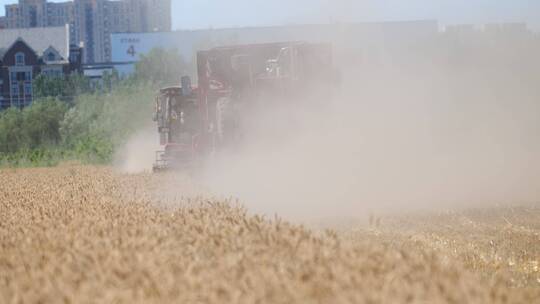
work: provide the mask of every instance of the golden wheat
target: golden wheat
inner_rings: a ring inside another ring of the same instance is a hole
[[[434,232],[412,228],[399,233],[392,229],[372,231],[364,230],[353,233],[316,232],[278,219],[270,220],[251,215],[231,202],[208,199],[203,197],[169,195],[159,198],[159,189],[170,186],[171,176],[136,175],[132,176],[118,174],[107,168],[67,166],[53,169],[0,170],[0,303],[528,303],[539,302],[539,288],[528,281],[526,285],[513,284],[502,277],[484,275],[496,260],[495,255],[485,259],[459,256],[472,251],[481,256],[490,250],[487,238],[461,252],[459,248],[467,238],[460,229]],[[493,231],[495,246],[512,246],[510,242],[527,242],[538,239],[538,230],[522,227],[527,239],[506,240],[513,235],[503,231]],[[538,274],[538,241],[526,258],[515,262],[530,265],[527,280]],[[437,246],[454,238],[456,243]],[[523,278],[510,272],[510,279]],[[455,247],[455,253],[445,251]],[[437,239],[438,234],[447,239]]]

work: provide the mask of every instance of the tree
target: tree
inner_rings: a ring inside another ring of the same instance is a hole
[[[183,59],[177,50],[173,49],[168,50],[160,48],[154,48],[146,55],[141,55],[140,61],[136,63],[135,70],[135,76],[138,81],[147,82],[161,86],[179,85],[182,76],[189,74],[189,66]]]
[[[112,91],[106,94],[82,95],[77,98],[73,107],[68,110],[61,123],[60,132],[62,136],[64,147],[75,154],[80,159],[95,162],[106,162],[111,160],[115,149],[125,144],[132,134],[151,121],[151,114],[153,110],[154,90],[144,84],[136,85],[119,84]]]
[[[102,76],[103,90],[106,92],[111,92],[115,86],[119,85],[120,81],[120,76],[117,70],[113,68],[111,73],[105,70]]]
[[[76,96],[86,93],[91,93],[92,89],[89,78],[78,74],[73,74],[62,77],[54,77],[41,74],[34,79],[34,97],[39,98],[44,98],[51,97],[60,98],[63,100],[71,100]]]
[[[52,77],[42,74],[40,74],[35,78],[34,83],[34,97],[40,98],[49,97],[58,97],[63,96],[67,86],[67,84],[64,78],[58,77]]]
[[[22,111],[15,107],[13,107],[3,111],[0,115],[0,153],[13,153],[19,151],[25,144],[24,134],[23,129],[23,124]]]
[[[67,105],[62,101],[52,98],[46,98],[48,99],[37,100],[30,106],[22,110],[22,119],[23,125],[22,132],[27,141],[28,149],[35,149],[43,146],[59,144],[61,140],[60,131],[60,124],[67,110]]]
[[[61,140],[60,133],[60,123],[64,118],[67,108],[64,102],[51,98],[46,99],[37,100],[30,106],[22,110],[12,107],[2,112],[0,116],[0,153],[15,153],[24,150],[30,150],[40,148],[46,146],[59,144]]]
[[[82,95],[77,98],[75,106],[68,110],[65,115],[63,120],[60,125],[60,132],[65,144],[70,148],[90,133],[90,129],[95,125],[98,118],[102,116],[105,97],[97,95]]]
[[[84,94],[89,93],[93,93],[94,91],[92,87],[90,79],[83,75],[74,73],[67,76],[66,80],[68,84],[64,93],[64,96],[75,97]]]

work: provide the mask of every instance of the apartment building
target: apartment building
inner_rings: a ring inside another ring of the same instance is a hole
[[[143,24],[143,27],[147,29],[147,32],[154,32],[169,31],[172,29],[171,2],[170,0],[166,1],[158,0],[147,0],[142,3],[143,5],[142,9],[146,11],[152,11],[152,13],[148,15],[145,21],[148,24]]]
[[[170,31],[172,26],[171,17],[171,0],[78,0],[56,3],[45,0],[19,0],[18,4],[5,5],[6,17],[0,17],[0,29],[5,23],[5,28],[13,29],[18,28],[52,27],[70,24],[70,43],[74,45],[84,44],[85,52],[84,63],[93,63],[109,62],[111,58],[111,33]]]

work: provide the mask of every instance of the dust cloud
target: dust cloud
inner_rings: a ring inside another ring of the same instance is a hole
[[[161,150],[156,126],[149,125],[140,130],[127,140],[126,144],[116,152],[114,159],[114,166],[122,172],[131,174],[145,172],[151,172],[156,155],[156,151]]]
[[[322,105],[299,107],[296,100],[283,108],[269,105],[252,117],[257,126],[246,131],[244,146],[221,156],[207,164],[201,182],[217,193],[238,197],[250,211],[270,215],[277,214],[289,219],[312,219],[338,217],[364,218],[371,213],[400,213],[404,211],[470,208],[503,204],[538,203],[540,198],[540,63],[532,51],[538,48],[538,37],[519,41],[512,36],[482,44],[455,41],[449,32],[434,39],[410,56],[410,50],[392,54],[393,64],[361,62],[356,56],[361,53],[346,43],[336,43],[336,61],[343,73],[343,83],[335,98]]]
[[[513,204],[527,204],[540,202],[540,84],[540,36],[520,27],[498,28],[492,26],[492,30],[457,27],[410,43],[389,44],[385,41],[366,45],[364,39],[350,40],[351,35],[333,37],[335,61],[342,74],[342,82],[333,99],[321,104],[295,100],[281,106],[269,104],[250,117],[251,127],[244,131],[244,140],[241,146],[212,158],[194,178],[194,182],[214,195],[237,198],[252,212],[271,216],[275,214],[293,220],[307,220],[325,218],[366,218],[370,214],[413,212],[423,210],[441,210]],[[150,127],[136,135],[120,153],[118,166],[129,173],[150,170],[158,145],[156,128]]]

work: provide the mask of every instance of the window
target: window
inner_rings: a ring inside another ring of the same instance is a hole
[[[25,65],[25,57],[24,53],[20,52],[19,52],[15,54],[15,61],[16,65],[21,66],[21,65]]]
[[[17,82],[21,82],[25,81],[26,76],[26,72],[16,72],[16,78]]]
[[[26,81],[30,81],[32,80],[32,76],[31,72],[25,72],[24,75],[24,80]]]
[[[47,56],[47,61],[55,61],[56,58],[53,52],[49,52]]]
[[[19,94],[19,87],[17,86],[12,86],[11,89],[11,95],[14,96],[18,96]]]
[[[28,83],[24,85],[24,91],[25,95],[32,95],[32,84],[30,83]]]
[[[63,73],[62,68],[54,67],[47,67],[42,70],[42,74],[48,77],[54,77],[59,78],[63,76]]]
[[[11,72],[10,75],[10,80],[11,84],[17,84],[17,73],[15,72]]]

